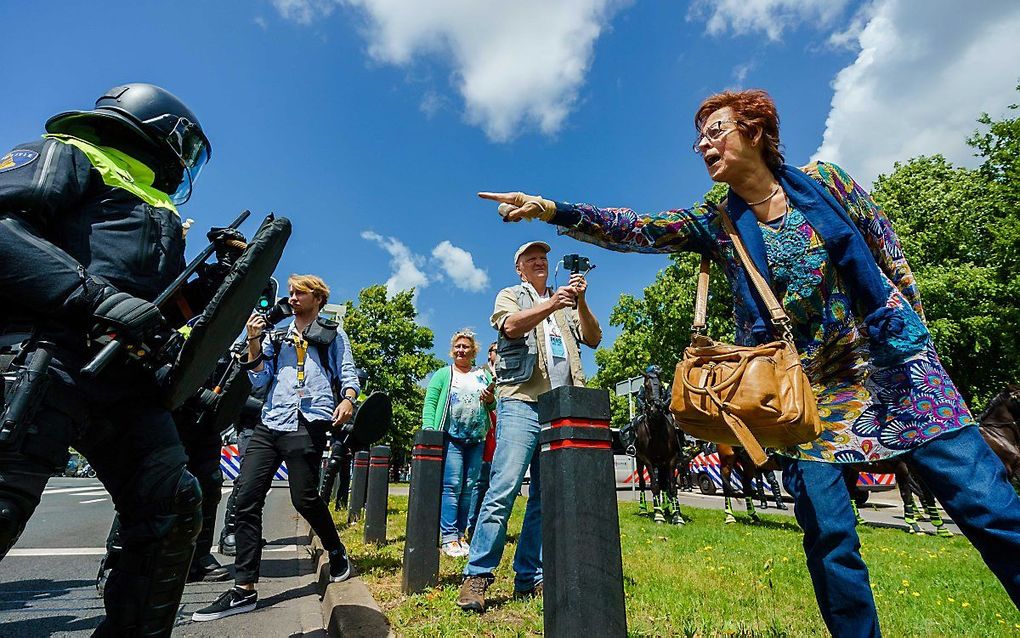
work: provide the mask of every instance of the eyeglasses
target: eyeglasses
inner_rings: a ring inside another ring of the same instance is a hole
[[[721,125],[726,124],[739,124],[734,120],[717,120],[704,129],[695,139],[692,148],[695,153],[702,154],[700,146],[702,140],[706,139],[710,142],[717,142],[728,134],[736,129],[736,127],[726,129]]]
[[[495,353],[497,352],[497,348],[491,348],[487,351],[491,354],[491,353]]]

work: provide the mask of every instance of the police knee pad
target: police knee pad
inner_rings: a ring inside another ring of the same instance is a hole
[[[4,557],[17,541],[26,525],[28,516],[22,506],[12,499],[0,496],[0,558]]]

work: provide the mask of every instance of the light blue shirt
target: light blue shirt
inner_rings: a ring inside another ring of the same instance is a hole
[[[248,374],[255,389],[272,382],[262,412],[262,422],[271,430],[291,432],[298,430],[298,413],[302,414],[309,421],[331,420],[335,406],[330,379],[337,379],[342,395],[348,388],[360,394],[360,388],[348,337],[342,329],[338,329],[336,337],[329,345],[326,369],[319,360],[319,348],[312,344],[308,345],[304,366],[305,382],[301,388],[297,388],[297,353],[292,338],[295,329],[291,326],[277,356],[274,345],[268,335],[262,342],[264,355],[263,370],[256,372],[250,370]],[[277,360],[274,366],[274,355]]]

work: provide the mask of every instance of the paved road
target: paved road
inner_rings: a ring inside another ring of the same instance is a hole
[[[95,577],[113,514],[111,499],[96,479],[53,478],[48,485],[41,502],[19,542],[0,565],[0,635],[5,637],[66,636],[89,636],[104,614],[102,600],[96,596]],[[186,588],[175,636],[260,635],[284,636],[311,632],[323,625],[313,575],[313,565],[304,546],[307,542],[291,504],[285,483],[275,484],[266,501],[264,537],[270,542],[263,555],[260,606],[256,612],[209,623],[190,623],[191,612],[212,602],[230,583],[193,583]],[[217,521],[217,540],[225,497]],[[233,559],[217,556],[224,563],[230,564]]]

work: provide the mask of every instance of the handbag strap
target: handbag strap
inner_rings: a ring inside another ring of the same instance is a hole
[[[790,321],[781,304],[751,259],[740,237],[722,206],[715,206],[716,211],[720,214],[723,228],[731,240],[740,261],[756,290],[768,309],[772,323],[779,331],[782,339],[793,343]],[[699,334],[705,330],[707,323],[707,306],[711,258],[705,254],[702,258],[698,280],[692,331]]]

